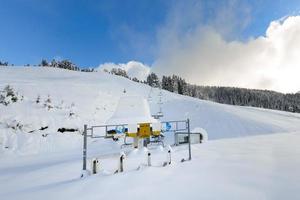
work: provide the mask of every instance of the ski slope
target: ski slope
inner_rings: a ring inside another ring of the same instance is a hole
[[[98,199],[169,199],[222,199],[226,200],[241,199],[266,199],[279,200],[286,199],[295,200],[299,198],[300,180],[299,168],[300,164],[300,151],[298,147],[300,140],[300,132],[294,133],[284,133],[269,135],[209,141],[200,145],[192,145],[193,161],[180,163],[180,159],[187,156],[185,150],[173,152],[174,157],[171,165],[164,167],[143,167],[137,171],[138,164],[130,168],[125,165],[125,173],[112,175],[112,169],[117,169],[117,158],[108,160],[104,159],[99,160],[105,169],[99,174],[88,177],[84,179],[80,179],[81,160],[80,151],[56,154],[49,154],[36,156],[1,158],[0,175],[0,196],[2,200],[12,199],[17,200],[28,199],[32,200],[47,199],[79,199],[91,200]],[[133,157],[125,158],[125,164],[132,161]],[[158,159],[153,157],[154,162]],[[142,158],[139,164],[143,163]]]
[[[152,149],[154,167],[145,167],[145,152],[131,152],[125,160],[125,173],[112,175],[117,168],[117,162],[120,149],[118,144],[110,140],[89,140],[89,158],[98,157],[103,165],[101,174],[80,179],[81,168],[82,142],[81,132],[84,124],[95,125],[103,124],[113,115],[121,96],[141,96],[149,100],[151,113],[155,114],[159,110],[157,105],[159,90],[124,78],[101,72],[93,73],[85,73],[52,68],[16,67],[0,67],[0,87],[1,91],[9,83],[19,94],[24,96],[24,100],[6,106],[0,105],[0,199],[118,199],[164,199],[168,198],[177,199],[297,199],[297,192],[300,188],[299,183],[300,152],[298,146],[300,139],[300,114],[256,108],[225,105],[183,96],[165,91],[162,92],[162,108],[164,115],[163,120],[178,120],[190,118],[192,130],[202,128],[208,133],[209,142],[192,146],[193,156],[192,162],[179,163],[181,159],[187,157],[186,147],[173,148],[173,165],[161,168],[161,164],[166,158],[166,149]],[[79,129],[71,133],[60,133],[56,131],[61,127]],[[42,105],[49,95],[53,109],[48,110]],[[15,130],[10,127],[17,123],[22,124],[22,128]],[[35,102],[40,95],[41,104]],[[44,130],[38,130],[42,127],[49,127]],[[70,112],[76,113],[70,117]]]

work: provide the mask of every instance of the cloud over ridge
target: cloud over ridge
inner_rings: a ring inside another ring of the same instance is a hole
[[[150,72],[150,67],[140,62],[134,61],[130,61],[126,63],[118,63],[120,64],[112,63],[105,63],[100,65],[97,70],[102,70],[107,69],[105,70],[111,71],[111,69],[116,68],[122,69],[126,71],[127,75],[132,78],[134,78],[134,77],[140,80],[146,80],[147,77]]]
[[[170,32],[169,34],[173,36],[168,43],[164,43],[158,56],[152,67],[155,72],[168,75],[173,74],[177,74],[184,77],[189,82],[201,85],[233,86],[240,87],[264,89],[269,89],[284,92],[297,92],[300,88],[300,16],[290,16],[279,20],[272,21],[266,31],[265,35],[256,38],[252,38],[244,42],[236,40],[228,41],[213,27],[209,26],[201,26],[183,37]]]

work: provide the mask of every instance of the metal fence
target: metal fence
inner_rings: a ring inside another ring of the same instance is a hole
[[[94,138],[113,138],[113,134],[118,134],[118,131],[125,133],[126,128],[128,128],[128,124],[117,124],[113,125],[95,125],[88,127],[88,125],[84,125],[83,138],[83,170],[87,170],[87,137]],[[184,133],[188,135],[188,151],[189,153],[188,160],[191,160],[191,143],[190,134],[191,136],[190,129],[190,121],[188,118],[187,120],[183,120],[165,121],[161,122],[162,128],[161,132],[162,131],[163,133],[168,132],[173,132],[174,134],[177,132]]]

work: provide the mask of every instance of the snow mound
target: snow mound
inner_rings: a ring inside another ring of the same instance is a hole
[[[201,133],[203,138],[202,139],[203,143],[204,142],[208,141],[208,134],[205,129],[198,127],[195,128],[190,132],[195,133]]]

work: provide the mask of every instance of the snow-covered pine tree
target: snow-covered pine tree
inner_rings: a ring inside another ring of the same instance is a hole
[[[6,106],[11,103],[14,103],[18,101],[18,100],[22,100],[19,96],[10,85],[6,85],[2,91],[0,91],[0,104],[2,104]]]
[[[128,76],[126,71],[122,69],[118,68],[114,68],[110,70],[112,71],[110,73],[115,75],[122,76],[122,77],[129,78],[129,76]]]
[[[132,81],[136,82],[140,82],[135,76],[134,78],[133,76]]]

